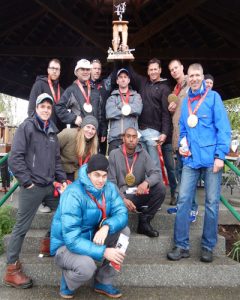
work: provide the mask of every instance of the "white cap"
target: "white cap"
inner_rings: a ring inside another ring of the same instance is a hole
[[[76,66],[75,67],[74,73],[76,76],[76,71],[80,68],[87,69],[91,69],[92,67],[92,66],[89,60],[83,59],[82,59],[78,61]]]

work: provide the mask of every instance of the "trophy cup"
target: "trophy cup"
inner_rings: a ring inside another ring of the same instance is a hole
[[[128,21],[123,21],[122,18],[123,13],[126,11],[126,2],[123,2],[115,6],[116,10],[115,12],[119,18],[120,19],[112,22],[113,26],[113,35],[112,46],[113,48],[109,47],[107,61],[112,62],[110,61],[119,60],[128,60],[132,61],[134,60],[134,56],[131,52],[135,50],[136,49],[129,49],[128,44],[127,46],[128,32]]]

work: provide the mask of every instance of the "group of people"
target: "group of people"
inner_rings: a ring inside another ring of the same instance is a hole
[[[89,61],[83,58],[77,62],[74,73],[77,78],[64,92],[60,85],[59,80],[61,68],[60,60],[54,59],[50,61],[48,67],[48,76],[39,76],[32,88],[29,100],[29,117],[19,127],[15,135],[9,160],[9,165],[20,185],[17,220],[10,239],[7,251],[7,267],[3,281],[5,285],[21,288],[32,287],[32,279],[23,273],[19,257],[24,238],[40,205],[46,205],[46,199],[52,199],[54,188],[62,195],[53,218],[47,241],[50,235],[50,254],[55,256],[55,261],[62,271],[60,286],[60,295],[64,298],[73,298],[75,290],[94,276],[94,291],[113,298],[121,297],[121,292],[113,286],[114,276],[118,273],[112,264],[122,265],[125,254],[115,246],[121,233],[129,238],[128,212],[138,213],[139,219],[137,233],[153,238],[159,236],[158,230],[152,227],[151,222],[165,199],[166,169],[171,193],[171,203],[176,214],[174,233],[174,247],[167,255],[168,259],[175,260],[189,257],[189,229],[192,218],[196,218],[197,210],[196,191],[198,179],[203,177],[206,193],[204,222],[201,246],[201,261],[210,263],[213,259],[213,250],[217,242],[218,207],[220,194],[221,176],[225,156],[229,150],[231,130],[226,112],[219,94],[206,85],[207,81],[200,64],[191,64],[185,76],[182,63],[176,58],[169,63],[169,70],[177,85],[171,90],[166,79],[161,78],[161,62],[155,58],[149,61],[147,69],[147,77],[137,74],[129,64],[114,69],[108,77],[101,80],[101,64],[99,60]],[[98,268],[94,261],[103,261]],[[173,151],[176,155],[176,165],[173,156]],[[108,148],[109,159],[105,157]],[[177,185],[180,189],[176,197]]]

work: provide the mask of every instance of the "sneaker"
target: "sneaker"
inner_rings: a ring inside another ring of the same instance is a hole
[[[171,207],[167,209],[167,213],[170,214],[176,214],[178,209],[177,210],[177,206],[175,207]]]
[[[205,248],[202,248],[201,250],[201,254],[200,261],[204,262],[209,263],[213,261],[213,253],[212,251]]]
[[[105,295],[111,298],[120,298],[122,295],[122,293],[117,289],[110,284],[107,284],[95,283],[94,287],[94,291],[101,294]]]
[[[51,211],[51,209],[47,206],[42,205],[44,204],[40,204],[39,209],[38,207],[39,212],[44,213],[50,213]]]
[[[167,258],[170,260],[176,261],[182,259],[182,258],[186,258],[190,257],[189,250],[177,247],[174,247],[171,252],[168,252],[167,254]]]
[[[60,286],[60,296],[65,299],[72,299],[74,296],[74,291],[70,290],[68,287],[63,274],[62,274]]]
[[[189,221],[193,223],[196,222],[197,217],[198,213],[198,211],[192,210],[191,210],[189,218],[191,220]]]

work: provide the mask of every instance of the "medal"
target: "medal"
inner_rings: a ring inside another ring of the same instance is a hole
[[[125,181],[128,186],[133,186],[134,185],[136,180],[134,175],[132,173],[128,173],[125,177]]]
[[[129,104],[124,104],[122,107],[121,111],[124,116],[128,116],[131,112],[131,108]]]
[[[187,120],[187,123],[189,127],[193,128],[196,127],[197,123],[198,125],[198,118],[195,114],[191,114],[191,116],[190,114]]]
[[[86,101],[83,106],[83,108],[87,113],[91,113],[92,111],[92,105],[90,103],[86,103]]]
[[[176,96],[173,92],[172,94],[169,94],[168,97],[168,101],[169,103],[173,102],[177,103],[178,102],[178,98],[177,95]]]

